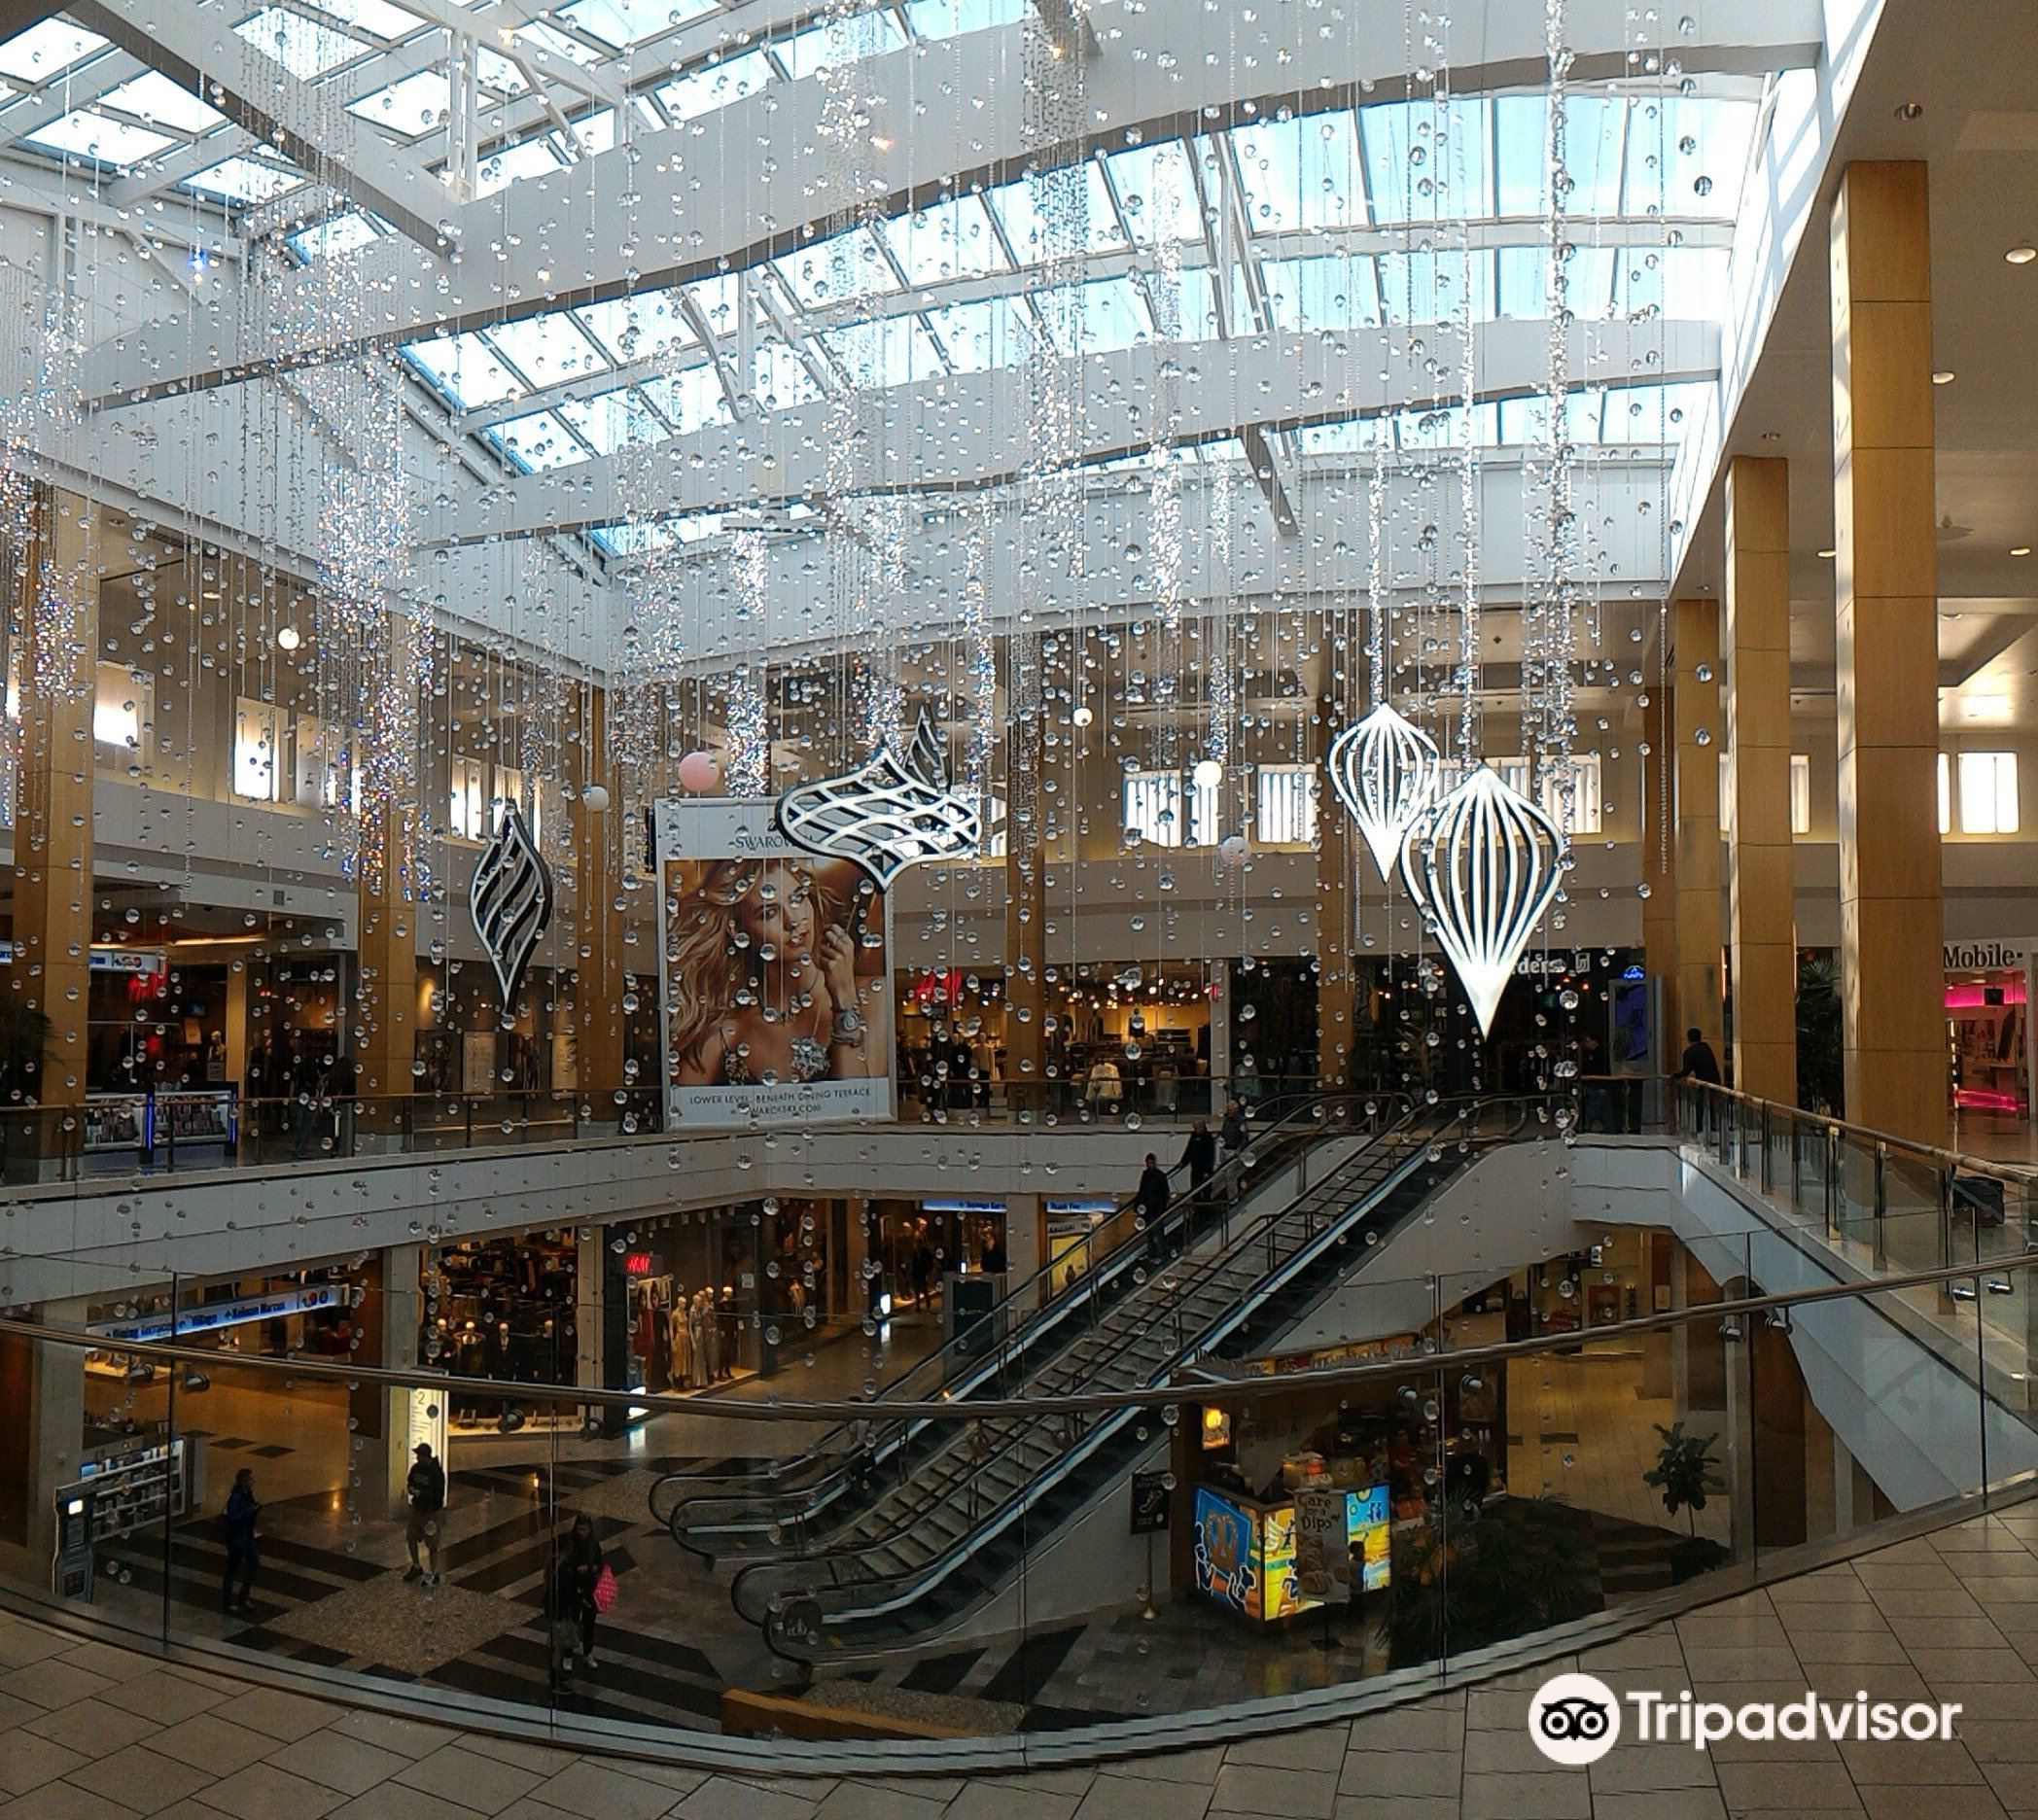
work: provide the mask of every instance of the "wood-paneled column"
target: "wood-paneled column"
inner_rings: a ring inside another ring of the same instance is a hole
[[[1796,1104],[1794,858],[1790,815],[1790,626],[1788,465],[1783,460],[1736,457],[1725,489],[1726,586],[1723,644],[1728,797],[1726,812],[1734,1013],[1734,1080],[1739,1090],[1786,1104]]]
[[[18,681],[22,739],[17,805],[14,914],[15,962],[8,979],[25,1010],[48,1021],[33,1094],[40,1109],[20,1172],[55,1174],[80,1142],[87,1080],[93,862],[94,714],[101,542],[101,513],[94,504],[72,492],[37,489],[35,536],[21,565],[21,622],[27,629],[25,658]]]
[[[1947,1059],[1943,1005],[1941,857],[1937,819],[1939,730],[1932,300],[1927,169],[1922,162],[1857,162],[1845,168],[1832,212],[1830,236],[1834,417],[1841,953],[1846,1114],[1855,1123],[1941,1146],[1948,1137]]]
[[[624,1085],[625,1027],[624,914],[622,904],[624,813],[620,776],[610,752],[607,690],[590,684],[581,693],[581,791],[572,807],[576,867],[576,981],[573,1011],[579,1073],[578,1100],[594,1121],[608,1124],[622,1115],[617,1097]],[[596,786],[608,792],[606,808],[590,808],[585,792]]]
[[[357,886],[359,965],[353,1039],[356,1063],[357,1133],[363,1149],[394,1149],[408,1127],[409,1099],[413,1092],[417,1013],[416,811],[394,798],[363,804]],[[409,641],[419,635],[410,620],[391,619],[392,648],[383,656],[388,671],[375,686],[396,690],[415,685]],[[418,776],[416,752],[411,752],[409,776]],[[400,723],[404,718],[392,712],[387,718]]]
[[[1310,744],[1318,781],[1317,815],[1317,953],[1319,970],[1317,985],[1318,1081],[1325,1088],[1341,1088],[1349,1083],[1356,1027],[1356,986],[1351,945],[1353,881],[1350,820],[1333,792],[1320,781],[1328,777],[1322,766],[1329,746],[1342,724],[1342,710],[1335,698],[1318,702]]]
[[[1675,976],[1665,1053],[1672,1065],[1682,1050],[1685,1031],[1696,1026],[1717,1050],[1722,1038],[1724,1018],[1721,971],[1721,828],[1718,744],[1722,728],[1719,682],[1719,633],[1717,609],[1710,600],[1689,599],[1673,603],[1673,842]]]

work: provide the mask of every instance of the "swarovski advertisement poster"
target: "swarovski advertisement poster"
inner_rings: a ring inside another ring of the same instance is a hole
[[[694,799],[658,803],[652,814],[653,859],[660,887],[662,1056],[665,1116],[668,1129],[792,1125],[896,1116],[889,905],[862,870],[846,861],[817,859],[792,847],[776,828],[770,799]]]

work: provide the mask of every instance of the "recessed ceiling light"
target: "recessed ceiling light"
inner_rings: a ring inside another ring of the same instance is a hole
[[[1931,374],[1932,381],[1935,385],[1942,386],[1952,383],[1955,377],[1954,371],[1950,369],[1938,369]]]
[[[1897,118],[1909,122],[1920,119],[1924,111],[1923,105],[1915,100],[1908,100],[1895,108],[1894,112]]]
[[[2006,261],[2015,265],[2023,265],[2038,260],[2038,248],[2028,244],[2023,244],[2011,248],[2005,255]]]
[[[2013,558],[2029,558],[2032,554],[2032,546],[2024,545],[2012,546],[2009,552]]]
[[[1837,558],[1837,548],[1830,547],[1820,549],[1817,553],[1822,560],[1831,560]]]
[[[296,650],[301,643],[300,635],[294,625],[286,624],[276,633],[276,642],[279,648],[286,651]]]

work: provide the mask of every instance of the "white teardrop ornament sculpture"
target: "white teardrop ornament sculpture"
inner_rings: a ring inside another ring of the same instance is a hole
[[[1407,838],[1400,860],[1404,884],[1457,972],[1485,1035],[1516,963],[1557,892],[1566,859],[1566,844],[1556,822],[1483,764],[1448,794]]]
[[[1407,837],[1432,801],[1442,764],[1436,744],[1385,701],[1336,738],[1325,759],[1333,787],[1363,836],[1384,881],[1388,881]]]

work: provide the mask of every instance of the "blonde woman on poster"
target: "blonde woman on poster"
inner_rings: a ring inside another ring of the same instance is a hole
[[[867,918],[882,917],[881,901],[847,862],[815,863],[801,857],[674,861],[667,868],[672,904],[666,963],[672,996],[672,1081],[680,1087],[773,1085],[877,1078],[888,1070],[888,1046],[865,1011],[881,1009],[883,950],[871,954],[866,974],[859,936]]]

